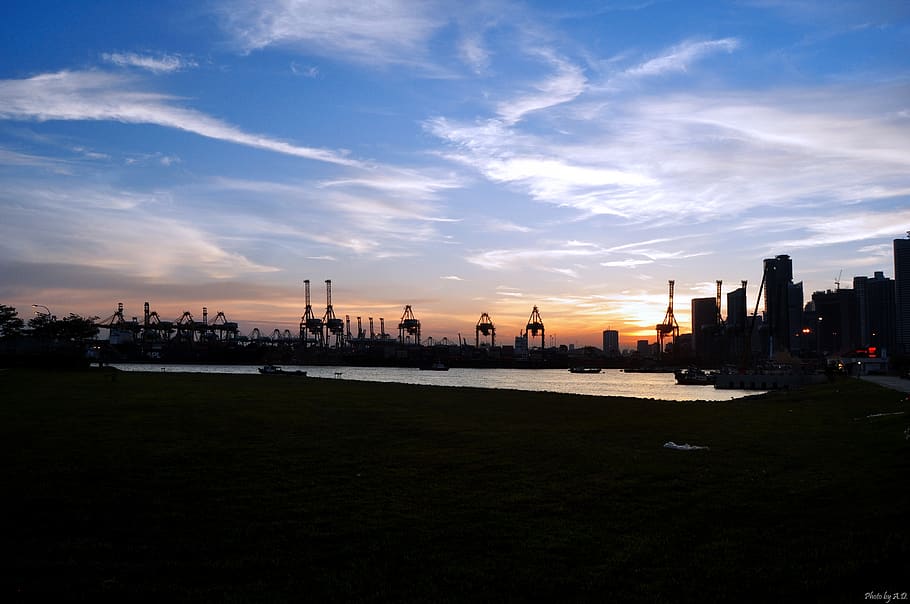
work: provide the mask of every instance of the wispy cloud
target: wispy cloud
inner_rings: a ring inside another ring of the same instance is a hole
[[[670,72],[685,72],[691,64],[710,54],[718,52],[732,52],[740,46],[740,42],[734,38],[724,38],[715,40],[699,41],[686,41],[665,51],[660,55],[626,70],[622,75],[634,77],[643,77],[660,75]]]
[[[14,261],[64,263],[105,268],[155,279],[184,277],[188,274],[210,279],[234,278],[241,274],[272,272],[278,269],[251,260],[243,254],[222,245],[218,237],[177,216],[164,211],[170,199],[168,193],[156,192],[144,193],[107,187],[47,185],[30,182],[7,182],[0,196],[4,219],[0,232],[4,257]],[[150,241],[167,241],[168,245],[136,246],[135,223],[141,213],[143,237]],[[39,228],[43,235],[39,241],[33,235]]]
[[[533,92],[525,93],[510,100],[500,103],[497,111],[500,117],[508,124],[513,124],[521,120],[526,114],[545,109],[571,101],[584,92],[587,80],[583,73],[581,68],[549,52],[540,52],[554,69],[555,73],[533,85]]]
[[[368,2],[353,0],[268,0],[257,2],[237,1],[221,4],[219,12],[225,28],[243,50],[250,51],[271,46],[297,47],[327,57],[373,65],[419,63],[426,54],[426,44],[435,31],[445,24],[434,2],[413,3],[407,0],[379,0]]]
[[[440,279],[446,280],[459,281],[463,281],[463,278],[460,277],[455,275],[449,275],[447,276],[441,276]]]
[[[794,239],[778,241],[773,244],[777,249],[799,249],[886,238],[896,238],[910,229],[910,209],[902,209],[886,212],[851,212],[829,217],[822,221],[805,222],[804,227],[804,236]]]
[[[340,152],[300,146],[263,135],[248,133],[234,126],[195,110],[179,106],[176,97],[140,90],[133,79],[97,71],[70,72],[62,71],[21,80],[0,80],[0,119],[45,121],[58,120],[96,121],[100,120],[150,124],[187,131],[205,137],[317,161],[355,167],[363,165]]]
[[[126,53],[105,53],[101,54],[103,61],[122,67],[135,67],[147,70],[157,74],[174,72],[197,67],[198,63],[193,59],[177,54],[142,55],[132,52]]]

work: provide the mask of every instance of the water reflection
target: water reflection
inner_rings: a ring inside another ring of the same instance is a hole
[[[672,373],[626,373],[616,369],[609,369],[597,374],[572,374],[563,369],[539,369],[533,370],[454,368],[444,372],[424,371],[414,368],[327,366],[296,366],[286,365],[285,370],[304,369],[309,377],[366,381],[448,386],[525,390],[601,396],[611,396],[684,401],[699,400],[724,401],[758,393],[754,391],[717,390],[709,386],[678,386]],[[126,371],[133,371],[258,374],[258,366],[216,365],[184,365],[114,364],[116,368]]]

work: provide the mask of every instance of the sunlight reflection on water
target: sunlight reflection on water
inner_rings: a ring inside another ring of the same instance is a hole
[[[447,371],[428,371],[415,368],[328,366],[300,366],[284,365],[285,371],[304,370],[309,377],[381,382],[393,382],[413,384],[557,392],[561,393],[685,401],[697,400],[724,401],[760,393],[756,391],[717,390],[709,386],[678,386],[672,373],[625,373],[617,369],[605,369],[601,374],[572,374],[564,369],[536,369],[532,370],[452,368]],[[234,365],[186,365],[114,364],[113,367],[126,371],[258,374],[258,366]]]

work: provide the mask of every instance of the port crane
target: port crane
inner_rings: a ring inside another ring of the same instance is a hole
[[[310,280],[304,280],[305,292],[305,313],[301,320],[300,327],[300,338],[305,348],[311,345],[320,346],[324,346],[325,344],[323,319],[315,316],[311,303],[310,286]]]
[[[403,344],[405,341],[406,336],[415,336],[415,343],[420,344],[420,323],[417,319],[412,310],[411,305],[406,305],[404,312],[400,320],[399,326],[399,342]]]
[[[490,346],[495,348],[495,327],[488,313],[483,312],[479,319],[475,329],[475,346],[479,348],[480,346],[480,335],[490,336]]]
[[[533,308],[526,327],[526,334],[536,338],[538,332],[540,332],[541,343],[540,348],[545,350],[545,336],[544,325],[539,313],[538,307],[535,305]]]
[[[334,346],[337,348],[343,346],[345,322],[335,315],[332,303],[331,286],[331,280],[325,280],[326,286],[327,305],[323,320],[325,327],[325,339],[328,344],[331,340],[334,335]]]
[[[664,339],[669,336],[671,339],[672,349],[675,353],[676,345],[676,341],[679,335],[679,326],[675,318],[673,309],[674,291],[675,280],[669,280],[669,301],[666,313],[663,322],[656,325],[657,338],[659,350],[657,354],[662,355],[664,351]]]

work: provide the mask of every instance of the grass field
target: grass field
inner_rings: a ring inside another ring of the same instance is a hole
[[[910,592],[910,443],[903,432],[910,424],[910,407],[901,394],[855,380],[725,403],[676,403],[595,397],[262,376],[118,373],[114,372],[48,373],[0,370],[4,556],[2,601],[70,600],[155,601],[610,601],[862,601],[867,593]],[[677,451],[662,447],[668,441],[708,446],[709,450]]]

